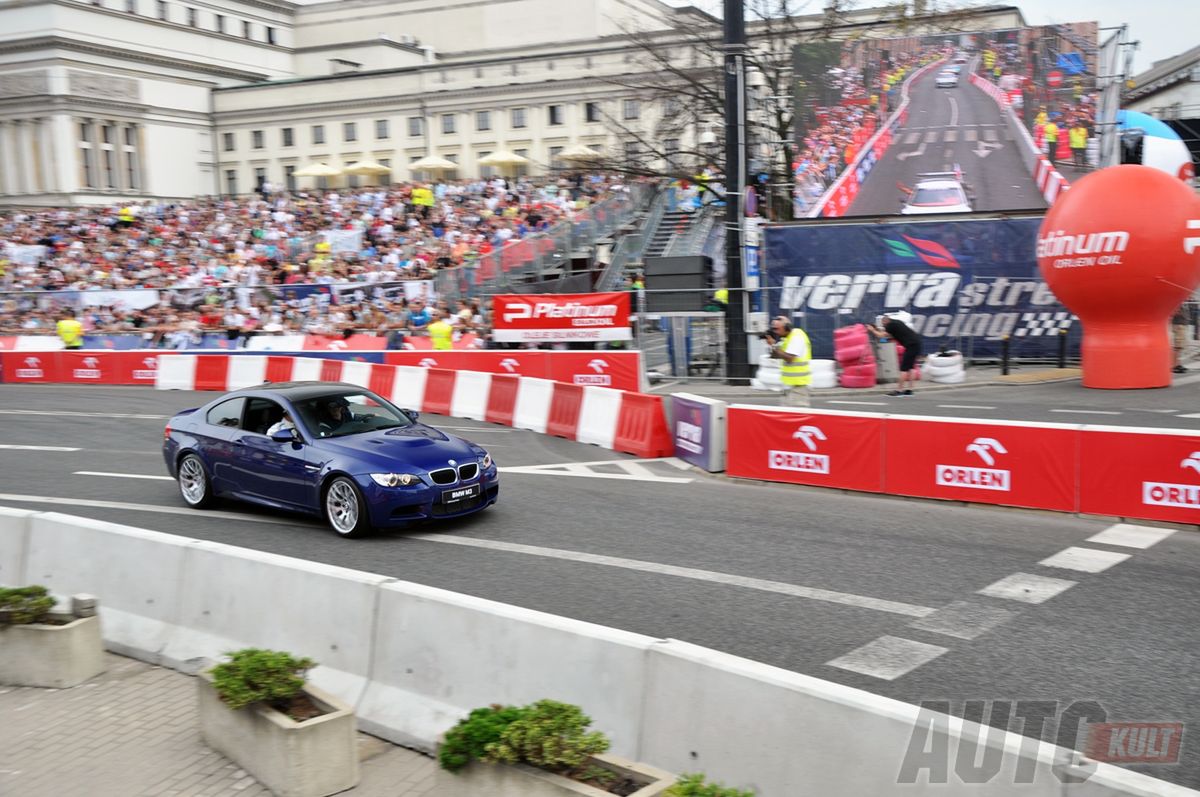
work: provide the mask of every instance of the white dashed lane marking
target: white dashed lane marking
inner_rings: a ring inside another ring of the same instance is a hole
[[[1112,415],[1118,415],[1123,414],[1119,411],[1086,410],[1072,409],[1052,409],[1048,411],[1055,413],[1072,414]]]
[[[1140,549],[1146,549],[1169,537],[1175,533],[1173,529],[1168,529],[1127,524],[1117,524],[1087,539],[1088,542]]]
[[[157,480],[174,481],[171,476],[163,475],[153,475],[122,473],[108,472],[85,471],[75,471],[72,475],[78,475],[121,478],[151,480]]]
[[[1102,572],[1130,558],[1131,554],[1077,547],[1070,547],[1039,562],[1041,566],[1063,569],[1075,570],[1090,573],[1097,573]]]
[[[948,648],[892,636],[882,636],[861,647],[825,663],[829,666],[889,681],[893,680],[933,660],[947,652]]]
[[[928,632],[940,634],[966,640],[972,640],[1016,616],[1017,612],[1006,609],[964,601],[955,601],[934,613],[910,623],[909,627]]]
[[[82,449],[75,447],[46,446],[11,444],[0,444],[0,450],[14,450],[35,451],[58,452],[77,452]]]
[[[1074,586],[1078,582],[1024,573],[1014,573],[982,589],[977,593],[985,596],[1034,604],[1042,603]]]

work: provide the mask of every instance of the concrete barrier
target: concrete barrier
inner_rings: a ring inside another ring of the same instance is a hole
[[[0,585],[9,586],[26,586],[24,568],[31,518],[36,512],[28,510],[0,507]]]
[[[169,666],[176,666],[161,655],[168,640],[177,629],[179,588],[184,576],[184,559],[192,539],[55,513],[36,513],[30,520],[30,534],[26,554],[25,577],[35,583],[43,583],[59,595],[85,593],[98,596],[106,647],[118,653]]]
[[[223,652],[250,646],[284,650],[316,660],[321,665],[310,673],[314,683],[352,705],[361,697],[369,671],[377,589],[389,578],[303,560],[210,542],[193,542],[188,546],[183,578],[177,586],[177,630],[169,638],[163,657],[191,671],[206,660],[218,660]]]
[[[457,371],[452,394],[450,414],[454,417],[484,420],[487,409],[492,374],[485,372]]]
[[[594,719],[594,727],[612,736],[614,753],[632,758],[637,750],[646,652],[654,642],[653,638],[412,583],[394,582],[380,586],[379,618],[370,686],[358,709],[360,728],[396,742],[431,751],[438,737],[473,708],[496,703],[525,704],[545,697],[578,704]]]

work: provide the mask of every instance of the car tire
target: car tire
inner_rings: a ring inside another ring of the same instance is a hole
[[[339,476],[330,481],[323,494],[322,506],[325,518],[335,533],[344,538],[354,538],[363,536],[371,531],[366,503],[360,490],[350,478]]]
[[[963,372],[964,369],[961,363],[950,365],[942,365],[926,362],[926,369],[929,376],[934,379],[942,377],[951,376]]]
[[[965,372],[961,371],[951,374],[939,376],[930,376],[929,380],[935,383],[944,384],[957,384],[965,382]]]
[[[214,499],[211,483],[202,460],[195,454],[189,453],[180,460],[177,472],[177,482],[181,496],[188,506],[195,509],[202,509],[211,505]]]
[[[927,364],[934,367],[959,366],[962,364],[963,360],[961,353],[955,352],[949,352],[945,354],[936,353],[928,355],[927,360]]]
[[[873,357],[873,353],[869,347],[865,345],[850,345],[835,351],[835,357],[838,362],[843,365],[855,364],[867,359],[869,355]]]

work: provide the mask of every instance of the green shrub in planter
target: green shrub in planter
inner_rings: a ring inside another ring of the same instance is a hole
[[[227,654],[231,661],[216,665],[212,670],[213,686],[223,702],[233,709],[240,709],[255,703],[261,702],[271,705],[285,704],[303,691],[306,672],[317,664],[309,658],[297,658],[285,652],[248,648]]]
[[[39,585],[14,588],[0,588],[0,624],[33,624],[42,621],[53,608],[57,600],[49,596],[47,588]]]
[[[486,745],[486,760],[509,763],[524,763],[553,772],[563,772],[577,769],[585,764],[589,756],[607,751],[611,743],[601,732],[586,732],[592,720],[577,706],[550,700],[542,700],[525,708],[521,716],[503,728],[498,741]]]
[[[473,760],[484,759],[488,746],[500,741],[502,731],[510,724],[523,716],[523,709],[495,704],[486,708],[475,709],[467,717],[446,733],[438,754],[440,766],[449,772],[458,772]]]
[[[720,784],[709,783],[703,774],[683,774],[678,782],[672,786],[664,793],[664,797],[754,797],[752,792],[725,787]]]

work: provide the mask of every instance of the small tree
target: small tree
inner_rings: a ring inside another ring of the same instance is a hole
[[[248,648],[227,654],[231,661],[216,665],[212,671],[214,687],[223,702],[233,709],[240,709],[259,702],[278,707],[283,706],[302,692],[306,679],[307,672],[317,664],[309,658],[297,658],[285,652]]]
[[[542,700],[528,707],[519,718],[504,727],[499,740],[486,746],[486,759],[495,762],[515,763],[523,762],[546,770],[560,772],[576,769],[584,765],[589,756],[607,751],[611,743],[601,732],[586,732],[592,720],[577,706],[550,700]]]
[[[525,712],[520,708],[495,704],[490,707],[475,709],[446,734],[438,755],[440,766],[451,772],[458,772],[472,761],[482,759],[486,756],[488,747],[499,742],[504,729],[523,716]]]
[[[50,596],[46,587],[38,585],[16,588],[0,588],[0,624],[33,624],[41,622],[54,607],[56,600]]]

